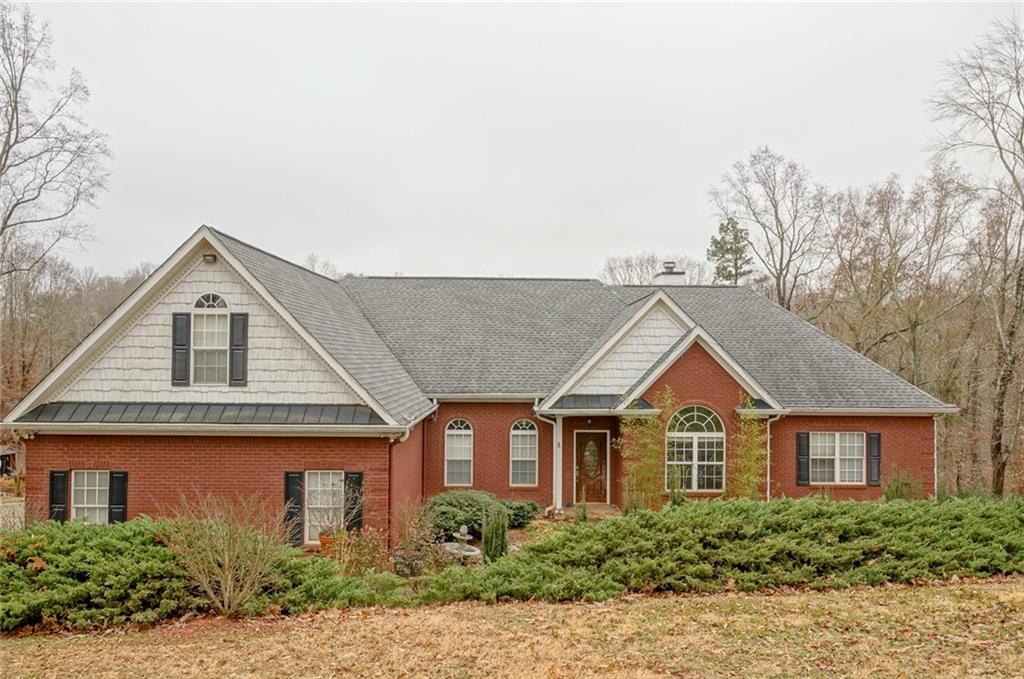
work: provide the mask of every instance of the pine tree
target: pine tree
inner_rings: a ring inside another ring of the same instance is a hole
[[[741,280],[752,273],[753,260],[749,251],[749,237],[747,229],[743,228],[734,218],[730,217],[719,225],[718,236],[712,236],[707,253],[708,260],[714,264],[714,276],[716,282],[726,282],[738,285]]]

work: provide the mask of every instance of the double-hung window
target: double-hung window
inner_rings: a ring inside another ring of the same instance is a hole
[[[444,481],[446,486],[471,486],[473,479],[473,433],[471,425],[463,419],[455,419],[448,423],[445,433],[445,477]]]
[[[536,424],[527,418],[514,422],[510,434],[510,485],[515,486],[537,486],[538,444],[538,433]]]
[[[723,422],[715,412],[703,406],[686,406],[675,413],[667,426],[666,459],[666,489],[670,491],[724,491],[725,471],[725,435]]]
[[[87,523],[96,524],[105,524],[109,522],[109,507],[110,475],[109,471],[76,470],[72,472],[71,486],[72,492],[71,519],[84,519]]]
[[[317,542],[322,531],[333,533],[346,529],[346,518],[345,475],[343,471],[323,470],[310,470],[305,472],[305,508],[306,542]]]
[[[192,325],[193,369],[193,384],[228,384],[229,320],[226,303],[219,295],[209,293],[201,296],[196,302]]]
[[[810,432],[809,439],[810,484],[864,484],[865,474],[865,434],[861,432]]]

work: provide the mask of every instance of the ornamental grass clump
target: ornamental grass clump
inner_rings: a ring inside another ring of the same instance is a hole
[[[508,511],[499,504],[487,510],[483,527],[482,550],[485,562],[493,562],[506,554],[508,550],[508,538],[507,534],[509,521]]]

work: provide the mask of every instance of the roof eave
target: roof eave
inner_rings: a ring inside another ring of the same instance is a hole
[[[147,435],[234,436],[357,437],[398,437],[406,434],[411,427],[398,427],[391,425],[306,425],[250,424],[225,425],[217,424],[161,423],[140,424],[136,423],[41,423],[4,420],[1,425],[13,429],[25,437],[40,434],[92,434]]]

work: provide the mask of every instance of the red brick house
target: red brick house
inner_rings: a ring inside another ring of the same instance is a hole
[[[665,464],[666,487],[706,498],[722,494],[728,479],[730,436],[747,397],[770,431],[763,491],[766,497],[798,496],[828,488],[835,498],[876,499],[887,476],[897,471],[910,474],[930,493],[935,479],[934,418],[954,410],[743,286],[676,286],[669,271],[653,286],[607,286],[595,280],[369,277],[329,280],[204,225],[58,366],[3,421],[27,441],[27,501],[55,518],[107,522],[160,512],[191,487],[219,492],[264,493],[269,503],[291,503],[307,543],[341,510],[346,524],[388,527],[402,506],[450,488],[476,488],[558,507],[572,506],[584,492],[588,501],[621,504],[623,468],[615,443],[622,414],[656,415],[656,395],[669,385],[680,405],[670,419]],[[361,507],[347,507],[344,497],[361,497]]]

